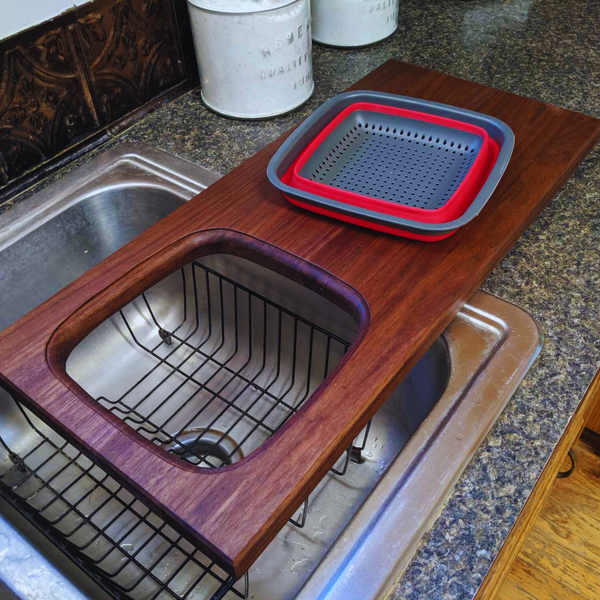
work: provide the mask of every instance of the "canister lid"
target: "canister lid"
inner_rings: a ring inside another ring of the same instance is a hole
[[[220,13],[235,13],[239,14],[248,13],[265,12],[284,7],[295,3],[301,0],[188,0],[189,4],[208,11]]]

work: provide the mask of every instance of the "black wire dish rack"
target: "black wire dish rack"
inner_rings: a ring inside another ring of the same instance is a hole
[[[100,403],[143,435],[181,459],[204,469],[233,464],[256,449],[292,417],[348,350],[350,343],[311,321],[204,264],[195,261],[156,285],[95,330],[72,354],[66,369]],[[153,599],[219,599],[227,595],[248,598],[248,575],[238,583],[104,471],[16,402],[15,406],[20,428],[28,433],[11,444],[0,436],[0,495],[26,517],[113,598]],[[331,470],[343,477],[351,461],[359,462],[368,438],[370,423]],[[308,514],[308,498],[289,523],[303,528]],[[99,347],[91,374],[84,357]]]

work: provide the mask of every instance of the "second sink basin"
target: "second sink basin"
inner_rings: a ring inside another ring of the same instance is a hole
[[[68,556],[52,572],[59,582],[65,569],[75,589],[94,597],[177,598],[243,597],[247,590],[257,599],[378,597],[384,593],[407,564],[424,532],[433,522],[455,482],[540,350],[541,336],[536,324],[522,309],[479,291],[399,386],[294,517],[254,564],[246,582],[240,581],[229,592],[223,585],[226,575],[107,474],[9,396],[0,390],[0,494],[6,501],[4,516],[22,527],[11,505]],[[340,359],[357,333],[351,317],[315,293],[259,265],[229,255],[213,255],[167,278],[99,327],[73,351],[66,366],[70,375],[103,405],[171,453],[202,468],[230,465],[251,453],[299,408]],[[0,233],[0,269],[5,269],[1,302],[7,307],[1,330],[198,192],[215,176],[163,153],[138,146],[120,146],[64,181],[60,195],[48,187],[26,212],[17,210]],[[15,590],[35,583],[17,579],[5,582]],[[44,541],[29,530],[34,546],[48,548]],[[40,250],[45,247],[52,250],[40,262]],[[83,571],[73,570],[68,559],[77,563]],[[194,317],[195,305],[206,318]],[[28,285],[34,271],[36,286]]]

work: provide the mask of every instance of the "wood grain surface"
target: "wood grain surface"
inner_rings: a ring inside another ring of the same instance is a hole
[[[600,452],[598,444],[591,443],[584,435],[573,448],[577,458],[577,467],[572,476],[556,482],[505,581],[494,600],[594,600],[600,596]],[[570,466],[568,459],[561,468],[566,469]]]
[[[530,542],[533,547],[540,536],[535,532],[539,527],[539,520],[546,518],[540,514],[549,498],[555,495],[553,491],[556,483],[558,471],[569,469],[570,461],[566,458],[569,451],[579,438],[589,417],[590,412],[598,402],[600,397],[600,370],[594,378],[575,413],[554,450],[503,546],[495,559],[489,572],[477,593],[476,600],[491,600],[499,597],[507,600],[514,594],[518,594],[513,577],[513,582],[509,584],[504,582],[511,579],[511,572],[520,569],[519,565],[515,565],[522,553],[522,547]],[[560,488],[571,487],[570,483],[579,479],[581,471],[576,476],[562,482]],[[553,597],[548,590],[538,598]],[[528,583],[529,588],[536,580],[535,576]],[[600,486],[598,482],[591,482],[590,486]],[[521,571],[517,578],[524,576],[526,571]],[[555,576],[559,575],[560,569],[557,565]],[[521,598],[529,598],[524,592]],[[536,564],[541,567],[543,561]]]
[[[0,370],[2,385],[96,459],[138,495],[168,518],[183,534],[201,544],[227,571],[237,576],[245,572],[403,378],[593,147],[600,134],[599,120],[407,64],[390,61],[356,84],[353,89],[370,89],[425,98],[491,114],[509,124],[517,136],[514,155],[504,177],[480,216],[449,238],[439,243],[420,243],[362,229],[294,208],[268,183],[265,169],[285,135],[262,151],[17,322],[0,336]],[[69,351],[95,324],[190,257],[213,251],[250,252],[256,260],[307,283],[316,277],[332,292],[332,297],[352,310],[362,326],[362,334],[344,360],[289,422],[258,450],[233,466],[207,471],[185,465],[149,443],[99,405],[66,376],[64,366]]]
[[[593,405],[590,410],[587,418],[585,427],[599,435],[600,435],[600,394],[598,394]]]

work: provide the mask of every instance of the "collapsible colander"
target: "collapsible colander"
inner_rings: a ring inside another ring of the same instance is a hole
[[[323,105],[292,134],[272,159],[267,172],[271,182],[282,191],[291,202],[317,212],[386,232],[427,241],[442,239],[473,218],[486,203],[507,166],[514,144],[514,136],[507,125],[495,118],[458,108],[412,98],[373,92],[350,92],[336,97]]]

